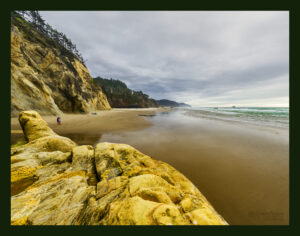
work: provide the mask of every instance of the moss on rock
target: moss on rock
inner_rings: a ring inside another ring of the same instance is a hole
[[[12,190],[11,205],[11,225],[152,225],[227,225],[226,221],[219,215],[196,187],[184,176],[171,166],[161,161],[157,161],[126,144],[100,143],[94,148],[88,145],[78,146],[68,138],[62,137],[54,133],[36,112],[32,111],[20,112],[20,123],[29,142],[19,147],[12,148],[11,167],[11,186]]]

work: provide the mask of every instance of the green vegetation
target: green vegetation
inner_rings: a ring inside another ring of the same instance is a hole
[[[31,29],[33,28],[40,33],[44,37],[50,39],[51,43],[55,46],[59,48],[62,54],[69,57],[75,56],[84,64],[85,62],[82,56],[77,49],[75,44],[63,33],[58,31],[51,26],[47,23],[45,21],[37,11],[11,11],[11,17],[14,24],[18,22],[27,27],[23,27],[23,34],[30,37]]]
[[[128,88],[125,83],[119,80],[111,79],[107,79],[99,77],[93,78],[94,82],[94,83],[98,84],[106,95],[111,106],[115,108],[139,108],[154,107],[158,107],[158,105],[154,99],[149,98],[149,96],[141,91],[135,91]]]
[[[160,99],[162,100],[156,100],[156,101],[159,105],[165,107],[163,106],[172,107],[190,107],[190,106],[189,104],[181,103],[180,103],[173,101],[165,99]]]
[[[12,148],[24,145],[25,143],[26,145],[26,141],[22,139],[23,140],[19,140],[16,144],[11,145],[11,149]]]

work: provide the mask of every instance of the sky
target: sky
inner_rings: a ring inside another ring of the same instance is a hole
[[[41,16],[53,27],[67,35],[77,47],[79,51],[87,61],[86,65],[92,77],[99,77],[118,79],[126,83],[129,88],[142,91],[155,99],[168,99],[189,104],[193,106],[289,106],[289,11],[283,11],[40,11]]]

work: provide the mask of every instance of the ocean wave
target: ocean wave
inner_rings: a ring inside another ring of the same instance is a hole
[[[261,107],[217,107],[219,108],[213,107],[194,107],[190,108],[186,108],[184,114],[195,117],[212,118],[224,120],[238,121],[250,123],[260,124],[278,127],[285,127],[285,128],[289,127],[289,108]]]

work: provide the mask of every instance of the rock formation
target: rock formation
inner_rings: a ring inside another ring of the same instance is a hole
[[[86,67],[74,55],[65,53],[56,45],[54,41],[36,30],[29,23],[20,17],[12,16],[11,21],[11,116],[17,116],[20,111],[33,109],[42,114],[59,114],[62,112],[88,112],[93,110],[110,109],[110,106],[105,95],[99,86],[95,85]]]
[[[19,114],[19,121],[28,142],[21,146],[11,148],[11,225],[18,225],[227,225],[226,221],[219,215],[195,186],[184,176],[171,166],[163,162],[155,160],[126,144],[102,143],[97,144],[95,148],[88,145],[79,146],[71,140],[60,136],[53,132],[36,111],[24,111]]]

